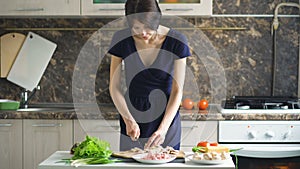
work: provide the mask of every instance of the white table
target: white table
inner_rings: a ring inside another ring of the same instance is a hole
[[[83,165],[75,168],[82,169],[135,169],[139,168],[148,169],[158,168],[171,169],[177,168],[184,169],[182,168],[203,169],[235,169],[235,165],[231,159],[230,160],[226,160],[223,164],[213,165],[208,165],[196,164],[190,161],[186,160],[186,162],[184,163],[177,163],[155,164],[144,164],[136,162],[119,162],[110,164],[94,165]],[[41,163],[39,164],[38,169],[74,169],[75,167],[68,164],[63,163],[57,163],[63,159],[66,159],[71,157],[71,156],[68,151],[58,151],[53,154],[47,159]]]

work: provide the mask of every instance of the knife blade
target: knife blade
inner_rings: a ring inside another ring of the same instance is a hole
[[[140,147],[144,148],[141,143],[139,139],[140,138],[134,138],[134,141],[137,141]]]

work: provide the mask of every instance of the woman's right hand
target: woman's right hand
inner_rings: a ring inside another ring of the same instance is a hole
[[[125,121],[126,127],[126,134],[133,140],[131,141],[136,141],[140,136],[140,129],[138,125],[135,121],[127,121],[126,123]]]

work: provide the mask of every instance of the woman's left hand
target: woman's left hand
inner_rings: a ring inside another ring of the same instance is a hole
[[[144,149],[149,149],[151,147],[160,145],[164,142],[165,138],[166,132],[160,131],[162,130],[157,130],[157,131],[153,133],[151,137],[150,137],[145,145]]]

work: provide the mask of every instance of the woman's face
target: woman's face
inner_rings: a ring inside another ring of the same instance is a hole
[[[147,27],[142,23],[136,20],[133,21],[132,32],[133,36],[134,36],[141,39],[145,40],[149,40],[156,32],[156,31],[151,29]]]

